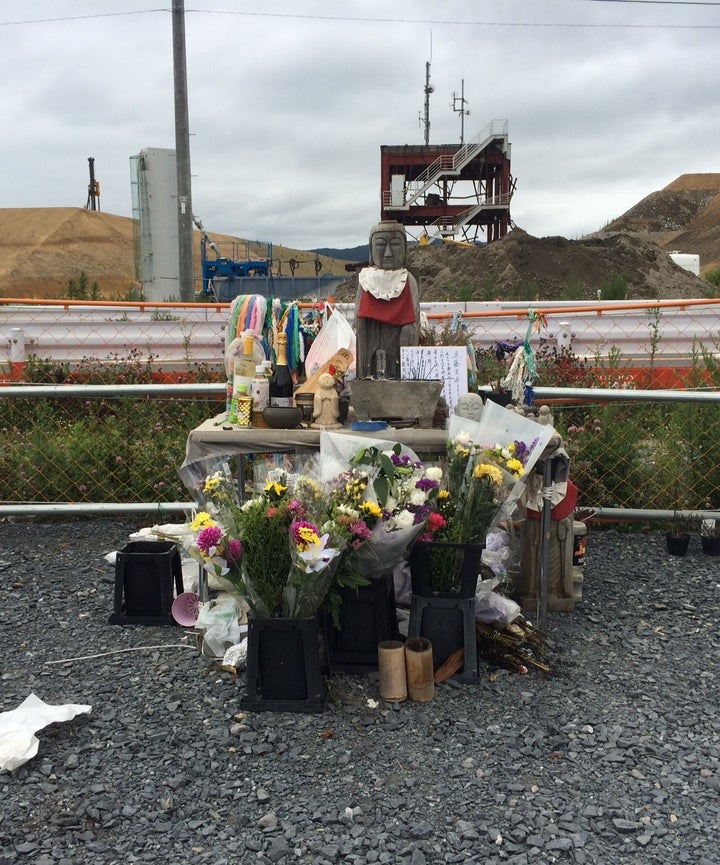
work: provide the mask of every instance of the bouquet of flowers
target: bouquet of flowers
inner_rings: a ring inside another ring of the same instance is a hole
[[[247,601],[251,615],[257,618],[305,618],[313,616],[326,601],[335,615],[339,607],[339,587],[363,585],[367,582],[351,559],[370,535],[377,518],[376,506],[358,501],[361,490],[349,477],[343,476],[323,485],[307,475],[290,476],[280,472],[271,476],[260,492],[243,503],[223,502],[221,523],[206,513],[197,515],[194,526],[201,530],[196,544],[207,567],[226,577]],[[211,527],[213,532],[206,537],[202,531]],[[230,551],[239,553],[239,558],[229,558]],[[211,475],[207,480],[213,486]]]
[[[218,519],[226,511],[230,504],[238,502],[237,486],[230,466],[229,457],[211,457],[190,463],[180,468],[178,472],[183,482],[200,508]]]
[[[230,577],[236,589],[247,601],[251,615],[257,618],[269,618],[283,615],[283,597],[292,563],[288,539],[290,528],[293,522],[305,516],[305,511],[300,501],[291,494],[285,479],[268,481],[261,492],[239,505],[230,505],[229,520],[232,526],[231,532],[242,541],[243,551],[239,572]]]
[[[505,474],[509,477],[491,456],[488,449],[476,445],[467,434],[462,433],[448,441],[445,485],[439,483],[432,500],[433,509],[427,516],[426,530],[418,538],[420,544],[414,552],[410,563],[416,567],[413,575],[414,583],[422,564],[422,582],[432,592],[446,592],[457,590],[468,570],[466,555],[475,553],[478,566],[487,533],[499,518]],[[477,569],[471,577],[477,578]]]
[[[434,468],[427,470],[413,452],[398,443],[382,443],[388,446],[374,444],[357,450],[351,459],[352,471],[365,482],[365,498],[367,506],[376,506],[377,522],[371,534],[356,556],[357,563],[365,571],[378,576],[394,568],[402,559],[407,549],[423,530],[428,516],[432,509],[431,500],[438,482],[427,474],[442,474],[441,470]]]
[[[304,519],[292,523],[290,530],[290,549],[292,564],[284,593],[284,616],[292,618],[308,618],[316,614],[326,597],[341,559],[342,548],[336,541],[336,546],[329,546],[331,536],[327,532],[321,535],[317,526]]]
[[[237,501],[237,492],[229,462],[227,457],[212,457],[188,464],[179,470],[179,474],[200,509],[194,515],[189,527],[194,540],[190,544],[187,538],[180,539],[192,557],[201,563],[209,574],[232,581],[239,577],[242,552],[242,545],[237,535],[228,524],[229,507]]]
[[[207,511],[200,511],[191,522],[191,530],[197,533],[195,543],[189,547],[189,552],[196,560],[200,561],[208,572],[213,574],[217,577],[223,577],[233,582],[240,577],[240,566],[243,549],[241,541],[236,537],[232,537]]]

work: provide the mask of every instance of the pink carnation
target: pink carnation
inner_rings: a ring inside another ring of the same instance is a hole
[[[371,537],[372,532],[371,531],[363,520],[357,520],[351,524],[350,529],[355,537],[363,540]]]

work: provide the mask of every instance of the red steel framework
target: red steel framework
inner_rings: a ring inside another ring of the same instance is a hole
[[[484,230],[488,243],[506,236],[510,226],[510,203],[515,186],[510,169],[510,150],[507,120],[494,120],[468,143],[442,145],[381,145],[381,220],[393,219],[407,226],[422,226],[429,237],[453,238],[458,235],[467,240],[476,240],[479,232]]]

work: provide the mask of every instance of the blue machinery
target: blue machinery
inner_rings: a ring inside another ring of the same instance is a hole
[[[277,275],[273,277],[273,243],[262,243],[239,240],[213,241],[204,229],[200,220],[196,218],[195,223],[201,232],[201,259],[202,281],[199,300],[229,302],[239,295],[254,294],[290,300],[310,296],[320,299],[332,296],[335,289],[346,277],[327,275],[320,276],[321,263],[317,255],[314,262],[315,276],[294,276],[299,264],[294,258],[288,262],[292,276],[284,276],[280,273],[282,262],[278,262]],[[251,255],[251,246],[262,248],[263,256]]]

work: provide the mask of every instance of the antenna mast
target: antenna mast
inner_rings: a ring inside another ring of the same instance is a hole
[[[430,70],[431,62],[427,60],[425,67],[426,68],[424,94],[425,94],[423,123],[424,131],[424,141],[425,145],[429,145],[430,121],[429,111],[430,103],[430,94],[434,92],[434,88],[430,81]]]
[[[464,108],[468,101],[464,97],[464,78],[461,81],[461,95],[458,97],[454,91],[452,95],[452,110],[455,112],[460,114],[461,120],[460,144],[464,144],[464,118],[466,115],[470,116],[470,111]]]

